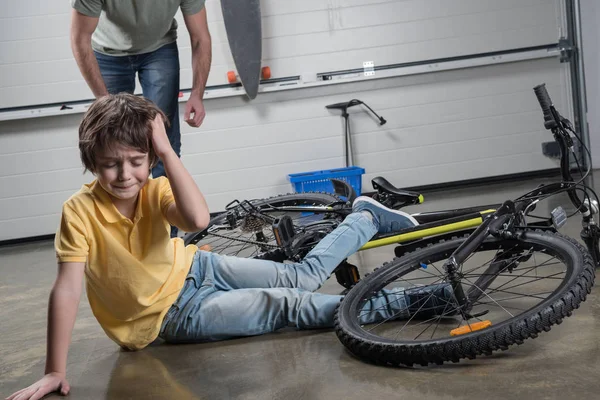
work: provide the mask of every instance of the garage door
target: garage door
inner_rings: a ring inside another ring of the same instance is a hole
[[[259,197],[290,191],[287,174],[345,166],[343,123],[339,114],[324,107],[328,104],[359,98],[388,120],[382,127],[362,108],[352,109],[351,122],[356,164],[366,169],[363,185],[369,191],[372,176],[383,175],[399,186],[418,186],[555,168],[556,164],[541,153],[541,142],[549,140],[532,88],[544,81],[556,104],[568,116],[572,116],[570,64],[559,62],[558,40],[566,34],[562,0],[402,0],[263,1],[263,63],[271,67],[274,80],[264,83],[257,99],[248,102],[236,88],[226,87],[226,72],[234,68],[224,29],[218,0],[206,2],[213,42],[213,62],[206,95],[207,119],[199,130],[182,124],[183,159],[215,212],[234,198]],[[93,176],[83,175],[77,151],[77,125],[82,117],[77,107],[92,98],[71,56],[68,41],[69,3],[25,1],[1,5],[4,18],[0,48],[0,175],[0,241],[54,233],[62,202]],[[189,40],[179,15],[183,91],[189,89],[191,81]]]

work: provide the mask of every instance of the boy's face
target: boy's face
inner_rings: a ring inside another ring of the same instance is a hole
[[[101,186],[116,199],[125,200],[135,199],[140,191],[146,183],[150,173],[150,163],[148,153],[143,153],[133,148],[118,144],[109,149],[104,149],[97,155],[96,162],[97,167],[96,175]]]

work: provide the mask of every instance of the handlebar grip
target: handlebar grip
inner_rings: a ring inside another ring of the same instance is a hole
[[[542,109],[545,115],[547,114],[551,114],[550,107],[552,106],[552,102],[548,93],[546,89],[545,84],[542,84],[535,87],[534,86],[534,91],[536,95]]]
[[[534,87],[534,91],[540,105],[542,109],[544,117],[544,126],[548,129],[552,129],[557,126],[552,112],[550,108],[554,106],[546,88],[545,84],[542,84]]]

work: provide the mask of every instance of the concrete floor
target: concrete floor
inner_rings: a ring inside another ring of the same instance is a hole
[[[538,338],[495,355],[458,363],[426,368],[389,368],[370,365],[351,357],[331,330],[301,331],[287,330],[263,336],[206,344],[172,346],[157,342],[141,352],[124,352],[105,336],[92,314],[86,298],[82,298],[69,356],[68,379],[72,387],[70,399],[331,399],[395,398],[412,399],[499,399],[522,398],[551,399],[600,397],[600,340],[600,298],[596,287],[582,307],[563,323]],[[52,241],[0,247],[0,393],[3,398],[41,378],[44,371],[47,299],[56,271]],[[521,194],[550,179],[536,179],[426,194],[426,203],[410,210],[416,212],[499,202]],[[392,247],[362,252],[353,258],[363,273],[392,258]],[[561,232],[579,238],[580,222],[575,216]],[[331,278],[319,291],[338,294],[342,288]],[[556,196],[548,207],[568,203],[565,196]],[[543,213],[547,207],[538,207],[538,214]]]

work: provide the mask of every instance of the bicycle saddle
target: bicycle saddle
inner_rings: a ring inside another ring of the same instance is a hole
[[[373,188],[379,192],[387,195],[394,198],[395,201],[399,201],[405,204],[418,204],[422,202],[423,198],[421,194],[417,192],[410,191],[399,189],[392,185],[389,181],[382,177],[376,177],[372,179],[372,184]]]

